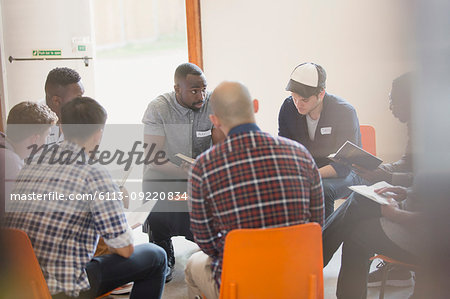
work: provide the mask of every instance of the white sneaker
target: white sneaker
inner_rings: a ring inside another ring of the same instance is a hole
[[[129,294],[131,291],[133,286],[133,282],[129,282],[131,283],[126,284],[115,289],[111,292],[111,295],[118,295]]]
[[[386,286],[403,287],[409,287],[414,285],[414,280],[412,275],[410,271],[402,267],[394,267],[387,273]],[[377,287],[381,286],[383,272],[386,265],[382,264],[379,268],[380,263],[377,267],[378,269],[370,273],[368,277],[368,287]]]

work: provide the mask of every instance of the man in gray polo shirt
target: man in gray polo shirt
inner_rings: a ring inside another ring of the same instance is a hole
[[[158,200],[150,214],[144,226],[144,232],[148,233],[150,241],[164,248],[167,254],[169,270],[166,278],[166,282],[171,280],[175,262],[173,247],[171,237],[180,235],[193,242],[193,236],[190,230],[189,215],[186,202],[188,169],[188,165],[175,155],[179,153],[194,158],[212,145],[213,134],[215,140],[222,138],[218,134],[219,130],[214,130],[209,118],[212,113],[209,103],[209,94],[206,90],[207,84],[205,76],[199,67],[190,63],[185,63],[177,67],[174,78],[175,82],[174,91],[160,95],[149,103],[143,118],[144,128],[144,141],[147,145],[147,150],[153,147],[153,154],[160,150],[164,151],[169,162],[159,165],[152,164],[144,171],[143,190],[152,200]]]

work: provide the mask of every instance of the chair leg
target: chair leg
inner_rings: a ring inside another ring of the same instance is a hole
[[[309,290],[308,299],[316,299],[318,298],[317,293],[317,276],[312,274],[310,274],[309,277]]]
[[[233,282],[229,284],[230,296],[229,298],[232,299],[237,299],[237,287],[236,283]]]
[[[380,290],[379,299],[384,299],[384,295],[385,291],[386,282],[388,274],[389,269],[390,271],[391,265],[391,264],[387,262],[385,262],[386,265],[383,270],[381,286]]]

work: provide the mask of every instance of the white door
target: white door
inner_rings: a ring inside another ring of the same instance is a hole
[[[0,41],[2,45],[1,52],[1,61],[4,92],[4,116],[16,104],[25,100],[36,101],[45,100],[44,84],[48,73],[53,68],[63,66],[73,68],[79,72],[86,90],[85,94],[94,97],[94,66],[92,42],[94,38],[93,33],[92,11],[90,0],[29,0],[25,1],[7,0],[1,0],[2,35]]]

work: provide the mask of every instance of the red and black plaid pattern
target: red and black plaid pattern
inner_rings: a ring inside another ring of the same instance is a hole
[[[324,212],[323,193],[320,176],[317,167],[308,151],[299,143],[280,137],[275,137],[259,131],[251,131],[245,133],[229,136],[224,142],[201,155],[194,164],[189,177],[189,197],[191,221],[191,228],[197,243],[204,252],[213,258],[213,271],[216,282],[220,285],[223,251],[226,234],[233,229],[242,228],[263,228],[287,226],[309,222],[317,222],[322,225]]]

